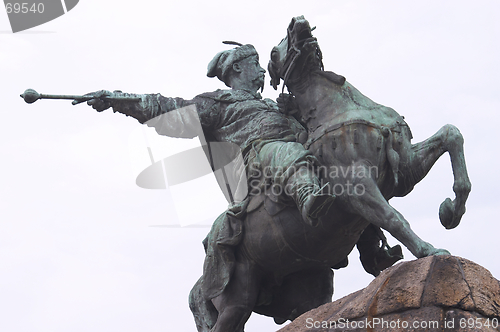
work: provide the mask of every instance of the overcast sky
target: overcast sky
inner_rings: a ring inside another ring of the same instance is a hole
[[[347,80],[372,100],[397,110],[411,126],[415,143],[430,136],[448,122],[458,126],[465,138],[466,159],[473,187],[461,225],[447,232],[438,221],[439,204],[452,194],[452,171],[446,154],[409,196],[391,201],[423,239],[486,267],[499,279],[500,265],[497,255],[500,211],[498,204],[498,131],[500,103],[499,82],[500,36],[499,5],[497,1],[295,1],[280,2],[260,1],[142,1],[138,2],[83,0],[71,11],[54,21],[13,35],[5,11],[0,12],[0,110],[2,117],[0,145],[3,151],[0,194],[0,330],[11,332],[71,332],[196,331],[187,302],[188,292],[202,272],[204,254],[201,242],[210,228],[182,228],[182,200],[174,201],[184,189],[150,190],[137,187],[134,180],[149,161],[141,125],[135,120],[109,110],[99,114],[86,105],[72,106],[70,101],[42,100],[28,106],[18,95],[30,87],[42,93],[81,94],[102,89],[141,93],[161,93],[165,96],[191,98],[200,93],[226,87],[223,83],[206,77],[207,64],[217,52],[227,48],[222,39],[254,44],[261,55],[261,65],[266,69],[270,51],[284,36],[291,17],[303,14],[310,22],[323,52],[325,69],[345,76]],[[348,267],[335,273],[335,300],[367,285],[373,278],[362,270],[356,252],[352,253]],[[226,206],[218,187],[209,185],[195,194],[211,198],[198,222],[205,225]],[[165,140],[163,146],[153,138],[158,158],[195,144],[197,140]],[[278,330],[272,319],[253,314],[246,327],[247,332]],[[277,98],[267,79],[264,97]],[[415,258],[406,250],[405,261]]]

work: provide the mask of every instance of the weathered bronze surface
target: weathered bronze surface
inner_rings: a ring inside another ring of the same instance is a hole
[[[260,67],[257,53],[252,45],[243,45],[218,53],[209,64],[207,76],[218,78],[232,89],[200,94],[192,99],[170,98],[157,94],[146,95],[101,91],[77,97],[74,104],[85,101],[99,112],[111,108],[155,128],[159,134],[187,138],[201,136],[214,172],[225,165],[216,165],[211,147],[214,142],[230,143],[238,147],[240,160],[231,172],[218,179],[231,205],[215,222],[204,243],[206,253],[203,274],[191,291],[189,300],[198,331],[226,332],[231,331],[241,332],[252,311],[272,317],[280,324],[331,300],[333,292],[333,269],[347,266],[347,257],[356,244],[365,270],[374,275],[402,258],[400,246],[389,248],[381,229],[387,230],[418,258],[433,255],[448,255],[449,251],[435,248],[417,236],[403,216],[388,203],[389,198],[406,195],[423,179],[438,158],[448,151],[453,165],[455,200],[445,199],[439,210],[441,222],[447,229],[456,227],[465,211],[465,203],[471,187],[467,174],[463,150],[463,139],[457,127],[448,124],[430,138],[420,143],[411,144],[411,132],[403,117],[390,108],[377,104],[363,95],[341,76],[323,69],[321,51],[308,23],[303,17],[295,17],[289,25],[286,38],[272,50],[269,71],[274,89],[283,80],[291,94],[281,94],[276,102],[261,97],[258,90],[263,88],[265,70]],[[23,94],[27,103],[38,100],[36,92]],[[282,189],[279,193],[272,190],[276,186]],[[233,192],[229,184],[238,184]]]

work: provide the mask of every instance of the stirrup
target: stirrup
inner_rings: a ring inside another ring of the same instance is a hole
[[[334,201],[336,197],[335,195],[325,194],[321,193],[321,189],[316,193],[312,193],[306,201],[303,207],[302,215],[306,223],[313,227],[317,226],[320,217],[325,216],[328,212]],[[308,205],[310,204],[306,212],[306,205]],[[312,199],[312,203],[308,201]]]

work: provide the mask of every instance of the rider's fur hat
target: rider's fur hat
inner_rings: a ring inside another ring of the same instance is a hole
[[[255,55],[259,55],[253,45],[249,44],[243,45],[239,43],[233,42],[222,42],[228,44],[238,45],[238,47],[230,50],[226,50],[218,53],[211,61],[208,65],[207,72],[207,77],[216,77],[223,82],[229,87],[227,76],[231,69],[233,64],[246,58]]]

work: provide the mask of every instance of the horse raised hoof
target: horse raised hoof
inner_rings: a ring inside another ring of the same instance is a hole
[[[462,214],[460,215],[455,215],[454,210],[455,206],[454,202],[452,202],[450,198],[446,198],[441,204],[439,210],[439,216],[441,224],[447,229],[452,229],[458,226],[460,222]]]

